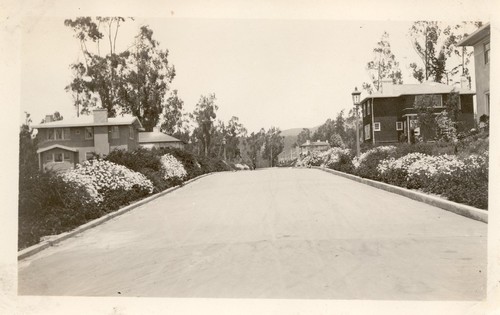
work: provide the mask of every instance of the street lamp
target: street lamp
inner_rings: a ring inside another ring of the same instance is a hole
[[[356,138],[356,156],[359,157],[360,153],[359,133],[358,120],[358,106],[360,102],[360,96],[361,92],[357,90],[356,86],[354,92],[351,93],[353,101],[355,113],[355,118]]]

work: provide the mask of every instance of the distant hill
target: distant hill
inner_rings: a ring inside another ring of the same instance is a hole
[[[280,157],[290,157],[290,152],[292,149],[294,144],[296,143],[298,135],[303,129],[304,128],[291,128],[293,129],[288,129],[281,131],[281,135],[284,136],[284,148],[282,152],[279,156]],[[316,126],[316,127],[309,128],[311,132],[311,134],[315,132],[319,127],[320,126]]]

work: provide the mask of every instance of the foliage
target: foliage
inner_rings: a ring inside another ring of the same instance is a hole
[[[175,178],[182,180],[187,177],[187,173],[182,164],[176,158],[171,155],[167,153],[163,155],[160,159],[162,166],[163,173],[166,180],[170,179]]]
[[[373,50],[373,60],[369,61],[366,66],[366,69],[369,75],[371,83],[363,83],[363,87],[370,95],[375,91],[380,91],[382,78],[391,78],[394,84],[403,84],[401,69],[399,67],[399,62],[396,61],[395,56],[392,52],[389,40],[389,34],[385,31],[382,35],[381,39]]]
[[[165,104],[164,109],[161,125],[161,131],[171,135],[180,132],[183,126],[183,113],[182,113],[184,102],[179,98],[177,90],[173,90],[169,97],[167,99]]]
[[[79,17],[73,20],[69,19],[65,20],[64,24],[73,30],[75,37],[79,40],[84,61],[72,64],[73,78],[66,90],[72,92],[78,111],[84,113],[97,106],[107,109],[109,117],[114,117],[118,112],[129,113],[139,118],[146,131],[150,131],[158,122],[163,108],[165,96],[171,82],[175,75],[175,68],[168,63],[168,50],[159,49],[159,43],[153,39],[153,31],[147,26],[142,26],[132,46],[122,52],[116,52],[116,44],[118,31],[125,18],[119,17],[98,17],[94,19],[89,17]],[[109,44],[109,53],[101,55],[101,41],[104,37],[106,31]],[[91,49],[91,44],[96,46],[96,51]]]
[[[298,134],[296,144],[295,142],[295,147],[299,146],[307,142],[307,140],[311,140],[311,133],[309,129],[307,128],[303,128],[301,132]]]
[[[270,160],[271,167],[275,165],[278,159],[278,155],[283,151],[284,145],[284,140],[282,135],[281,137],[281,130],[275,127],[271,127],[265,134],[264,143],[264,148],[262,154],[262,158]]]
[[[379,146],[381,147],[376,147],[366,152],[362,153],[359,157],[355,157],[353,160],[354,170],[355,174],[361,177],[367,178],[375,180],[379,180],[380,175],[377,171],[377,167],[379,162],[394,155],[397,149],[393,146]]]
[[[77,165],[76,168],[61,174],[65,182],[78,183],[83,183],[89,189],[94,190],[98,193],[92,196],[95,202],[100,202],[106,198],[107,194],[115,190],[122,189],[126,191],[137,189],[141,191],[145,194],[153,193],[153,183],[142,174],[131,170],[122,165],[120,165],[104,160],[95,159],[85,161]]]
[[[249,158],[251,166],[252,169],[256,169],[257,165],[257,161],[261,151],[264,145],[265,139],[265,133],[264,129],[262,129],[257,133],[252,132],[246,139],[247,154]]]
[[[157,172],[160,171],[162,166],[158,155],[154,151],[143,148],[138,148],[134,151],[118,150],[114,150],[109,153],[105,158],[105,160],[112,162],[116,164],[122,165],[134,171],[138,172],[142,169],[147,168]]]
[[[197,125],[193,133],[196,140],[200,141],[202,149],[203,154],[208,157],[212,144],[212,140],[215,130],[214,126],[214,122],[216,118],[216,114],[218,107],[216,103],[215,104],[216,99],[215,94],[211,94],[208,96],[201,96],[197,104],[193,114],[193,117]]]
[[[481,22],[464,22],[454,25],[449,25],[445,23],[434,21],[415,21],[408,32],[415,51],[421,59],[421,65],[414,62],[410,64],[414,77],[420,82],[430,80],[447,84],[454,82],[453,77],[460,73],[467,77],[470,75],[468,67],[473,51],[464,47],[458,47],[457,44],[466,36],[468,31],[481,25]]]
[[[168,58],[169,50],[163,50],[159,48],[159,42],[153,39],[153,31],[147,26],[142,26],[138,34],[135,38],[134,48],[127,59],[126,70],[119,92],[120,98],[122,102],[123,112],[130,113],[134,116],[138,117],[146,131],[152,131],[153,127],[157,125],[165,104],[166,93],[169,89],[169,85],[175,76],[175,68],[169,65]]]

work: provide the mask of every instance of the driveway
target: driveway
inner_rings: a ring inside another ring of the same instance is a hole
[[[413,200],[314,169],[267,169],[263,170],[213,174],[197,181],[26,259],[19,263],[19,295],[137,296],[160,297],[342,299],[466,300],[481,300],[486,297],[487,225]]]

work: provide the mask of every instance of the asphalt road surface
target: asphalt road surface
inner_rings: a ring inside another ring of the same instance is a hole
[[[213,174],[197,181],[26,259],[19,263],[18,293],[24,295],[140,296],[157,297],[339,299],[469,300],[481,300],[486,297],[487,225],[413,200],[314,169],[267,169],[263,170]]]

